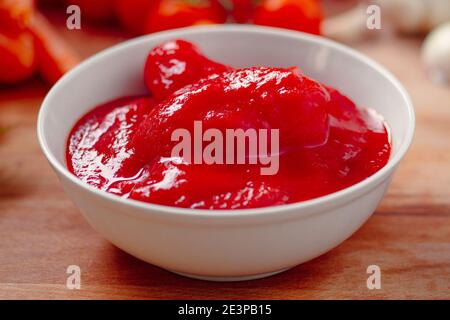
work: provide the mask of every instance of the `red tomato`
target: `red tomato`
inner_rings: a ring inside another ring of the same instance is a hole
[[[231,15],[236,23],[247,23],[252,19],[256,5],[258,2],[258,0],[229,0],[231,3],[232,8],[231,9]]]
[[[38,62],[38,70],[43,78],[53,85],[63,74],[76,65],[79,61],[78,55],[74,51],[70,45],[60,37],[53,27],[44,16],[36,12],[32,18],[29,27],[30,32],[34,38],[35,49]]]
[[[0,33],[0,83],[15,83],[27,79],[34,73],[36,66],[36,58],[34,48],[33,36],[27,32],[22,32],[14,36],[9,36],[3,33]]]
[[[145,33],[145,28],[148,16],[151,10],[153,10],[158,4],[160,0],[116,0],[115,7],[116,15],[123,26],[129,31],[135,34],[140,34]]]
[[[161,0],[156,8],[150,13],[146,27],[148,33],[194,25],[224,23],[226,19],[226,12],[222,5],[216,0]]]
[[[257,9],[255,13],[254,20],[255,24],[271,26],[295,30],[315,34],[320,34],[320,24],[323,16],[321,8],[317,0],[263,0],[261,4]]]

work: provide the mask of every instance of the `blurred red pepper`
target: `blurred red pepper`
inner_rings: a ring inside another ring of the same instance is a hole
[[[9,35],[0,32],[0,83],[5,83],[10,84],[22,81],[32,76],[36,68],[36,60],[33,37],[28,32],[21,32],[16,35]]]
[[[0,83],[14,83],[22,81],[32,76],[36,68],[36,59],[33,38],[26,29],[34,9],[34,0],[0,0]]]
[[[141,34],[145,33],[145,29],[148,18],[149,13],[159,4],[159,0],[116,0],[115,7],[115,11],[118,18],[122,25],[129,31],[135,34]]]
[[[263,0],[256,10],[254,17],[254,22],[255,24],[285,28],[315,34],[320,34],[320,26],[323,16],[321,6],[317,0]]]
[[[23,31],[28,24],[35,9],[35,5],[33,0],[0,0],[0,33],[5,34],[13,34],[17,35]]]
[[[146,31],[148,33],[194,25],[208,24],[225,23],[227,15],[225,10],[218,0],[161,0],[155,8],[155,9],[150,12],[146,26]]]
[[[53,28],[44,16],[37,12],[35,12],[32,17],[29,27],[29,29],[35,40],[35,48],[38,61],[38,68],[41,75],[51,84],[55,83],[63,74],[76,65],[79,61],[77,54],[72,49],[54,30]]]
[[[231,8],[230,12],[232,17],[235,22],[240,23],[248,23],[252,20],[255,9],[257,5],[260,1],[258,0],[222,0],[224,1],[228,1],[230,4]]]
[[[32,0],[0,0],[0,82],[5,83],[13,83],[24,80],[32,76],[37,69],[48,82],[53,83],[78,62],[78,58],[71,48],[61,38],[54,30],[46,18],[37,11]]]

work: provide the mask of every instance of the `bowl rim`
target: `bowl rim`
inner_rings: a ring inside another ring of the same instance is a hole
[[[344,200],[349,201],[360,195],[369,191],[382,183],[395,168],[406,153],[412,142],[415,126],[415,115],[413,105],[410,97],[406,90],[391,72],[381,65],[365,55],[349,47],[324,37],[285,29],[271,27],[247,25],[228,25],[196,26],[169,30],[130,39],[110,47],[95,54],[82,62],[63,76],[49,91],[42,102],[37,121],[37,136],[42,151],[53,168],[61,175],[77,186],[104,199],[109,200],[117,204],[128,206],[149,213],[165,215],[188,216],[194,216],[198,218],[231,218],[252,216],[256,217],[290,212],[294,210],[298,212],[320,205],[330,204],[337,200]],[[304,201],[287,204],[258,208],[218,210],[183,208],[149,203],[118,196],[93,187],[76,177],[58,160],[50,149],[45,138],[43,123],[49,107],[50,102],[58,89],[96,61],[118,50],[125,50],[146,41],[150,38],[163,40],[168,37],[178,38],[198,33],[219,33],[222,32],[242,32],[258,34],[264,34],[281,37],[286,37],[300,41],[313,42],[342,52],[361,61],[378,72],[398,90],[405,102],[408,114],[406,136],[393,157],[391,157],[385,166],[369,177],[349,187],[330,194]]]

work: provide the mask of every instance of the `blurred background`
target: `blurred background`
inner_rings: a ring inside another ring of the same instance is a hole
[[[285,28],[325,36],[355,48],[387,67],[404,85],[411,95],[416,110],[417,128],[413,146],[401,166],[381,206],[367,224],[353,237],[331,253],[276,277],[253,284],[261,298],[303,297],[309,290],[315,298],[339,298],[352,297],[364,290],[364,282],[354,279],[356,274],[372,263],[380,263],[390,275],[383,284],[384,292],[370,292],[371,298],[447,297],[450,287],[450,197],[448,189],[450,178],[450,37],[450,0],[135,0],[0,0],[0,244],[0,294],[24,298],[57,295],[70,298],[74,295],[63,288],[66,266],[75,262],[83,267],[88,266],[87,281],[97,288],[84,297],[110,297],[109,287],[121,286],[124,299],[136,293],[126,285],[173,288],[181,283],[191,289],[182,292],[140,291],[139,297],[183,298],[184,292],[207,298],[209,294],[222,294],[221,298],[233,298],[230,288],[239,289],[240,298],[255,298],[255,292],[244,284],[223,284],[221,292],[214,283],[199,285],[192,280],[178,278],[120,252],[90,230],[64,193],[42,154],[36,139],[36,119],[42,99],[54,83],[66,72],[83,60],[101,50],[136,36],[187,26],[229,23],[245,23]],[[296,294],[290,278],[306,273],[310,278]],[[338,275],[328,272],[327,265],[340,270]]]
[[[271,26],[290,29],[328,37],[354,46],[361,42],[376,41],[391,36],[416,37],[419,44],[432,30],[435,37],[428,37],[422,49],[422,59],[419,68],[426,68],[433,80],[440,82],[448,81],[450,28],[445,22],[450,20],[450,1],[446,0],[309,0],[0,0],[0,86],[19,86],[32,79],[39,77],[51,85],[65,72],[85,58],[106,47],[135,36],[182,27],[211,24],[240,23]]]

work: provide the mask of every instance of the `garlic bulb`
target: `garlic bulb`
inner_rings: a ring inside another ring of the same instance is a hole
[[[398,31],[406,33],[412,33],[427,32],[443,22],[450,21],[450,0],[376,0],[384,12],[386,12],[392,22]]]
[[[366,10],[369,4],[374,4],[379,6],[381,10],[381,21],[383,26],[386,25],[392,26],[394,30],[404,33],[425,33],[431,30],[436,26],[450,20],[450,0],[364,0],[358,5],[348,11],[333,17],[325,19],[322,24],[322,33],[326,36],[339,41],[348,42],[354,41],[369,35],[370,33],[366,26],[366,22],[368,18]]]
[[[422,49],[422,58],[433,81],[440,83],[450,83],[450,22],[448,22],[438,27],[428,35],[423,44]]]

